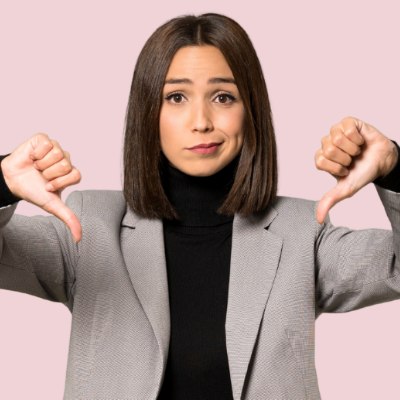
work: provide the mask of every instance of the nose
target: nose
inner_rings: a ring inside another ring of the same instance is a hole
[[[207,105],[208,104],[201,104],[197,103],[193,108],[192,113],[192,131],[200,133],[207,133],[213,130],[213,125],[212,120],[211,111]]]

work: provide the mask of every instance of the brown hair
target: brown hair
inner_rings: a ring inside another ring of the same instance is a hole
[[[173,57],[180,48],[187,46],[212,45],[221,51],[231,69],[244,105],[245,115],[243,130],[244,140],[233,185],[226,199],[218,211],[231,216],[235,213],[246,215],[265,209],[276,197],[277,185],[277,158],[275,137],[268,94],[260,63],[249,37],[240,25],[233,20],[223,15],[210,13],[197,16],[185,16],[172,19],[157,29],[146,42],[138,58],[133,76],[126,117],[124,147],[124,195],[128,206],[138,214],[147,218],[178,218],[177,214],[167,198],[162,185],[160,171],[162,156],[159,135],[159,118],[162,101],[162,93],[167,72]]]

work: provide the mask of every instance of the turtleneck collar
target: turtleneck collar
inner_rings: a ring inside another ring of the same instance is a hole
[[[195,226],[200,227],[221,225],[233,221],[233,216],[228,216],[216,213],[216,210],[221,206],[232,186],[238,163],[239,155],[232,162],[215,174],[207,177],[198,177],[189,175],[175,168],[163,157],[162,167],[161,172],[162,182],[166,195],[180,217],[180,221],[164,221],[169,224],[183,226]]]

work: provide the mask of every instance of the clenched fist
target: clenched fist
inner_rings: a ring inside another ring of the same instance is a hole
[[[36,134],[17,148],[8,156],[2,160],[1,167],[7,186],[14,195],[36,205],[59,218],[68,226],[76,243],[80,240],[82,235],[80,222],[72,211],[65,205],[61,199],[61,191],[65,188],[80,182],[81,177],[80,173],[71,163],[69,153],[63,150],[57,142],[51,139],[45,134]]]
[[[320,200],[317,210],[317,221],[322,223],[330,209],[337,203],[353,195],[366,185],[378,178],[388,175],[394,168],[398,160],[397,148],[392,141],[387,138],[373,126],[353,117],[348,117],[332,127],[329,134],[323,138],[321,148],[315,153],[315,163],[318,169],[326,171],[333,175],[337,180],[336,186],[325,194]]]

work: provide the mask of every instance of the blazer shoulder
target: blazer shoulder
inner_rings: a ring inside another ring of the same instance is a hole
[[[316,209],[318,202],[311,200],[285,196],[278,196],[272,206],[277,212],[276,224],[284,230],[294,230],[298,229],[302,230],[309,229],[313,230],[318,229],[319,225],[316,219]]]
[[[126,203],[122,191],[112,190],[87,190],[83,191],[75,191],[70,194],[65,203],[77,214],[78,218],[89,220],[102,220],[107,223],[115,223],[116,221],[120,222],[126,212]]]
[[[277,196],[273,206],[278,212],[283,212],[293,214],[311,214],[315,213],[316,208],[317,204],[317,201],[312,200],[286,196]]]

